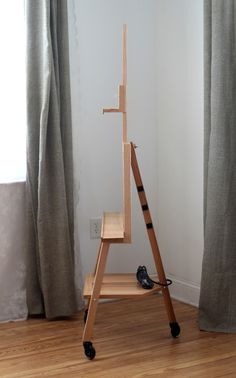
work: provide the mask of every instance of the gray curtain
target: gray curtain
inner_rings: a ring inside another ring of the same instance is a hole
[[[205,220],[205,246],[203,263],[201,289],[199,309],[199,324],[201,329],[211,331],[236,332],[236,0],[207,0],[204,7],[205,31]]]
[[[67,1],[63,0],[26,0],[27,44],[27,122],[28,126],[27,137],[27,174],[28,228],[29,232],[28,249],[27,296],[29,314],[45,314],[47,318],[52,318],[72,315],[76,310],[74,279],[74,266],[73,217],[73,175],[72,152],[72,134],[71,121],[68,38]]]

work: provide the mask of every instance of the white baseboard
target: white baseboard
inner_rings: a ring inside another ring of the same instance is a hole
[[[171,279],[173,283],[169,288],[170,290],[171,297],[185,303],[198,307],[200,294],[200,285],[198,285],[192,282],[188,282],[177,278],[168,274],[167,273],[167,277]]]

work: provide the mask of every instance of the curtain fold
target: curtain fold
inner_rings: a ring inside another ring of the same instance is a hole
[[[26,291],[25,286],[26,258],[25,253],[26,248],[25,243],[26,226],[25,217],[25,182],[18,182],[16,183],[0,184],[0,241],[1,239],[0,249],[0,322],[5,321],[12,321],[27,318]]]
[[[205,183],[204,192],[205,196],[204,209],[205,245],[202,270],[202,276],[199,309],[199,325],[201,329],[211,331],[236,332],[236,202],[236,2],[232,0],[206,0],[204,4],[204,22],[205,42],[204,49],[205,57],[204,61],[205,69],[205,172]]]
[[[73,176],[72,141],[69,64],[68,22],[67,15],[67,2],[63,0],[26,0],[27,46],[27,173],[26,186],[27,190],[28,242],[27,298],[29,314],[45,314],[47,318],[52,318],[72,315],[76,310],[76,301],[74,281],[74,253]]]

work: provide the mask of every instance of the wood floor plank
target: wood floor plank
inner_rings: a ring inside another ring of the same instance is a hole
[[[181,336],[175,340],[171,337],[167,318],[162,299],[160,295],[154,295],[140,299],[128,299],[107,303],[99,304],[94,331],[94,338],[93,342],[97,353],[95,360],[91,361],[85,359],[81,340],[83,329],[83,317],[82,313],[70,320],[51,321],[36,319],[14,323],[0,324],[0,378],[34,378],[45,377],[72,378],[76,377],[107,378],[137,378],[172,377],[180,378],[199,377],[203,378],[228,377],[236,377],[236,335],[231,334],[200,332],[197,323],[197,309],[188,305],[174,301],[174,306],[177,318],[181,328]]]

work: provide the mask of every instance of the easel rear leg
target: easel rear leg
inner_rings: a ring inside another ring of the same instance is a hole
[[[180,332],[180,328],[176,320],[176,319],[167,283],[164,269],[156,237],[148,204],[142,181],[135,151],[135,147],[133,143],[131,143],[131,163],[134,177],[137,189],[140,202],[143,212],[144,219],[146,226],[149,239],[159,280],[163,284],[165,285],[162,290],[165,306],[167,313],[172,336],[177,337]]]
[[[163,297],[165,306],[166,309],[172,336],[177,337],[180,333],[180,327],[176,320],[171,298],[170,295],[168,286],[164,286],[162,290]],[[148,234],[152,250],[156,268],[160,282],[167,285],[167,282],[162,262],[158,245],[154,230],[153,228],[152,230],[148,230]]]

